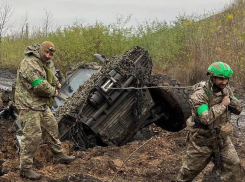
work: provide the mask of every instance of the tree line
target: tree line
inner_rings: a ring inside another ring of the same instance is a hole
[[[174,21],[170,22],[154,20],[155,21],[147,21],[137,26],[128,26],[131,16],[118,16],[116,22],[106,25],[101,22],[97,22],[92,25],[86,25],[82,23],[75,22],[74,24],[64,28],[58,27],[56,28],[52,27],[52,14],[45,10],[45,15],[42,28],[37,28],[31,31],[29,26],[27,16],[23,21],[21,31],[4,36],[3,32],[9,30],[12,24],[7,24],[12,12],[11,7],[5,4],[0,7],[5,9],[5,16],[1,14],[0,29],[0,67],[12,69],[17,69],[19,62],[23,59],[25,47],[34,43],[40,43],[46,40],[52,41],[55,45],[57,50],[55,54],[54,59],[56,66],[64,72],[66,72],[68,66],[82,62],[89,62],[96,61],[92,55],[96,53],[104,54],[108,58],[123,53],[132,47],[137,45],[143,47],[148,50],[152,58],[154,66],[153,71],[155,73],[167,74],[177,79],[185,85],[190,85],[202,80],[206,80],[205,74],[208,66],[213,62],[218,61],[222,61],[230,64],[235,74],[231,80],[232,84],[236,86],[243,87],[245,80],[243,77],[245,68],[245,50],[244,52],[245,30],[244,22],[245,18],[245,4],[244,0],[236,0],[228,6],[224,8],[222,12],[210,12],[201,16],[191,15],[179,15]],[[2,21],[3,16],[7,18],[6,21]]]

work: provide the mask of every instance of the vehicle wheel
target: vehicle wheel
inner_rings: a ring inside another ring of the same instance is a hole
[[[189,102],[189,92],[187,89],[183,88],[177,88],[181,86],[181,85],[178,81],[174,79],[167,75],[155,74],[157,75],[152,75],[152,76],[151,86],[165,86],[167,87],[162,87],[151,89],[149,89],[150,93],[155,103],[154,109],[155,107],[155,112],[152,114],[151,119],[152,119],[156,118],[154,123],[158,126],[168,131],[171,131],[176,132],[181,130],[186,127],[186,122],[187,118],[191,115],[191,112]],[[170,86],[169,88],[166,86]],[[161,116],[160,118],[158,117]]]

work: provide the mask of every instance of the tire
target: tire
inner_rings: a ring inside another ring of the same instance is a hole
[[[168,131],[177,132],[185,128],[186,126],[186,121],[189,116],[190,118],[191,112],[189,102],[189,95],[187,90],[183,88],[177,88],[181,86],[181,85],[178,81],[174,79],[167,75],[155,74],[157,75],[152,75],[151,87],[152,86],[170,86],[170,88],[165,87],[161,87],[154,89],[149,89],[149,90],[154,101],[156,106],[161,106],[161,111],[157,114],[165,113],[165,117],[162,117],[156,121],[154,123],[158,126]],[[152,118],[154,118],[153,115]],[[177,87],[175,88],[172,87]]]

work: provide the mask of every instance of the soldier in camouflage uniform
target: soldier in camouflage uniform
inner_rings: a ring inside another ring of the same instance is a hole
[[[205,168],[213,157],[216,171],[222,182],[238,182],[245,181],[243,170],[239,158],[230,138],[230,134],[233,132],[233,127],[230,122],[231,117],[231,113],[240,114],[242,110],[241,103],[233,94],[233,93],[228,85],[229,77],[232,76],[233,72],[228,64],[221,62],[215,62],[209,66],[207,74],[210,78],[207,82],[203,82],[190,98],[190,103],[192,107],[192,115],[187,122],[189,129],[187,137],[187,153],[183,164],[178,175],[177,180],[179,182],[190,182]]]
[[[20,64],[17,73],[17,79],[15,95],[15,103],[19,116],[18,116],[22,126],[22,130],[23,134],[21,138],[20,167],[20,176],[32,179],[39,179],[43,176],[32,169],[34,154],[41,140],[44,139],[49,145],[53,154],[53,163],[71,163],[75,158],[75,156],[68,156],[63,153],[60,142],[58,138],[58,125],[56,120],[49,107],[53,104],[53,97],[58,96],[58,90],[62,87],[55,75],[50,66],[50,60],[55,50],[54,43],[46,41],[39,45],[28,46],[25,52],[25,57]]]

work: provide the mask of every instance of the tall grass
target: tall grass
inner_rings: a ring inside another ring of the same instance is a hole
[[[207,79],[205,75],[207,68],[212,62],[221,61],[228,63],[232,68],[235,74],[231,80],[235,86],[241,86],[245,85],[244,73],[245,71],[245,51],[244,47],[245,35],[245,0],[238,0],[223,9],[222,13],[216,12],[211,12],[202,16],[189,15],[182,15],[177,17],[175,21],[169,23],[165,21],[159,21],[157,20],[145,22],[137,26],[127,26],[131,16],[126,17],[120,16],[115,23],[108,25],[98,22],[92,25],[75,24],[63,29],[59,28],[45,36],[41,31],[37,30],[28,37],[23,38],[17,34],[4,37],[0,47],[0,66],[6,68],[17,69],[18,65],[23,58],[23,52],[26,46],[36,43],[40,43],[46,40],[54,42],[56,49],[54,60],[57,67],[65,72],[68,66],[82,62],[88,62],[97,61],[93,58],[93,54],[98,53],[104,54],[108,58],[118,54],[122,54],[133,46],[137,45],[146,48],[149,52],[153,60],[154,68],[154,73],[167,74],[177,79],[186,85],[193,84],[199,81]]]

